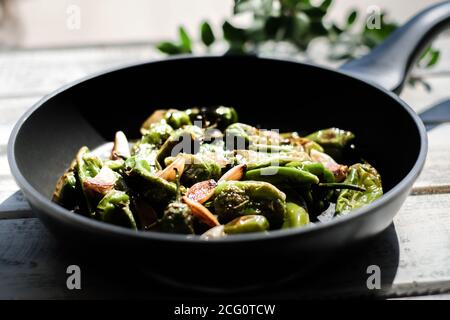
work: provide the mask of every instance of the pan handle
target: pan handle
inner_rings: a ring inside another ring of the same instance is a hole
[[[393,92],[400,93],[410,70],[418,57],[432,39],[450,23],[450,1],[445,1],[429,7],[415,16],[408,22],[393,33],[381,44],[376,47],[368,54],[358,59],[346,63],[340,67],[340,70],[360,78],[374,82]]]

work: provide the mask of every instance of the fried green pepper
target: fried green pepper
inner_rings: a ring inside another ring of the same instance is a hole
[[[333,173],[326,168],[322,163],[307,161],[303,161],[301,162],[297,161],[293,161],[286,164],[286,167],[294,167],[310,173],[318,177],[321,183],[322,182],[331,183],[335,182],[335,178]]]
[[[323,129],[306,136],[306,138],[313,141],[318,143],[323,147],[328,148],[326,147],[342,148],[346,147],[355,137],[355,136],[352,132],[343,130],[336,128],[329,128],[327,129]]]
[[[246,233],[261,232],[269,230],[269,223],[265,216],[259,215],[247,215],[245,216],[239,217],[235,219],[224,225],[224,230],[225,234],[233,234]]]
[[[227,148],[232,149],[246,149],[251,141],[251,137],[257,134],[258,130],[254,127],[241,123],[234,123],[227,127],[225,131],[226,140]]]
[[[165,113],[164,118],[165,120],[172,128],[177,129],[184,127],[182,126],[192,125],[192,123],[189,116],[186,112],[174,109],[170,109]]]
[[[151,144],[158,148],[163,145],[165,141],[169,138],[174,131],[174,129],[168,124],[164,121],[162,121],[155,123],[151,124],[146,133],[142,138],[140,142],[140,143]]]
[[[124,164],[125,168],[129,168],[133,163],[138,162],[145,162],[151,172],[155,172],[161,168],[161,166],[157,160],[157,158],[159,151],[153,144],[143,143],[137,143],[132,149],[132,156],[126,160]]]
[[[194,226],[193,217],[189,206],[179,201],[176,201],[169,204],[166,208],[162,217],[158,223],[158,229],[163,232],[171,233],[188,234],[194,234]]]
[[[184,127],[173,132],[169,138],[165,142],[158,151],[157,160],[159,164],[164,165],[166,157],[176,156],[180,153],[185,153],[192,154],[197,153],[200,147],[200,143],[204,138],[204,130],[196,126],[189,125]]]
[[[234,151],[225,149],[225,144],[223,140],[218,140],[211,143],[205,143],[200,146],[198,154],[214,162],[219,165],[222,169],[234,163]]]
[[[264,152],[272,152],[272,150],[276,150],[277,152],[288,151],[292,150],[292,146],[281,146],[284,140],[278,132],[273,130],[267,130],[259,129],[243,123],[234,123],[225,130],[227,149],[246,149],[250,148],[255,150],[261,150]]]
[[[309,161],[310,157],[305,153],[301,151],[293,151],[286,153],[266,153],[258,152],[251,150],[235,150],[235,162],[239,164],[246,164],[249,171],[250,170],[257,169],[265,167],[274,166],[284,166],[291,162],[300,162]]]
[[[319,184],[319,178],[315,175],[307,171],[293,167],[271,166],[247,171],[245,177],[248,180],[265,181],[275,185],[280,186],[290,185],[299,186],[315,184]]]
[[[289,133],[284,133],[280,134],[281,136],[284,140],[284,144],[286,144],[299,147],[299,146],[303,147],[304,151],[309,155],[310,151],[314,149],[321,152],[325,152],[321,145],[316,142],[301,136],[296,132],[287,132]]]
[[[209,180],[217,180],[221,177],[222,170],[219,164],[212,160],[206,157],[199,154],[194,155],[190,154],[181,154],[180,156],[185,157],[185,168],[181,176],[181,183],[184,185],[189,187],[193,185],[198,182]],[[171,164],[175,158],[171,157],[166,159],[165,165],[167,166]]]
[[[304,208],[292,202],[287,202],[286,205],[286,212],[284,222],[282,228],[295,228],[304,226],[310,223],[310,221],[308,213]]]
[[[235,109],[231,107],[230,107],[221,106],[216,109],[215,110],[216,117],[217,117],[215,121],[217,125],[218,128],[222,130],[229,126],[230,125],[238,122],[238,115]]]
[[[189,116],[192,123],[201,123],[202,127],[206,128],[209,127],[215,127],[221,130],[223,130],[230,125],[238,121],[238,117],[237,113],[234,108],[230,107],[220,106],[219,107],[207,108],[192,108],[185,111]]]
[[[87,208],[90,216],[95,216],[95,209],[99,199],[97,194],[93,193],[86,187],[86,183],[89,178],[94,178],[100,171],[103,165],[102,160],[95,156],[90,153],[88,147],[82,147],[78,152],[76,158],[76,170],[78,177],[77,177],[80,182],[80,185],[83,192],[86,203]]]
[[[219,106],[210,108],[201,107],[188,109],[184,111],[173,109],[156,110],[144,123],[141,128],[142,137],[130,147],[127,137],[119,130],[110,149],[109,145],[101,146],[92,153],[85,147],[81,148],[71,166],[58,181],[52,200],[68,209],[102,221],[135,229],[186,234],[203,234],[203,239],[219,238],[238,233],[261,232],[283,228],[298,228],[321,219],[321,215],[325,212],[330,215],[342,214],[365,205],[380,197],[383,193],[380,176],[371,165],[358,163],[349,168],[346,164],[360,161],[358,150],[351,144],[356,136],[351,132],[335,128],[324,129],[303,137],[296,132],[280,133],[275,130],[268,130],[238,122],[238,117],[235,108]]]
[[[117,172],[121,173],[125,166],[125,162],[123,159],[111,160],[110,161],[109,159],[104,161],[103,165],[107,167],[116,172]]]
[[[68,170],[61,176],[56,185],[52,200],[67,209],[76,211],[78,206],[79,206],[83,196],[77,176],[76,167],[77,161],[73,160]]]
[[[122,226],[133,229],[137,229],[136,223],[133,215],[129,207],[130,205],[130,199],[128,195],[123,191],[111,190],[101,200],[97,206],[96,210],[98,218],[102,221],[117,225]]]
[[[225,181],[218,184],[215,191],[213,205],[215,213],[217,214],[221,223],[226,223],[238,217],[246,215],[262,215],[266,217],[270,224],[271,229],[276,229],[281,227],[284,219],[286,195],[270,183],[259,181]]]
[[[355,136],[352,132],[336,128],[330,128],[326,129],[320,130],[309,135],[306,138],[311,140],[319,144],[324,148],[324,152],[328,154],[332,157],[340,161],[343,155],[343,149],[345,148],[354,140]],[[317,150],[321,152],[321,150]]]
[[[144,196],[151,203],[162,204],[166,204],[175,198],[177,191],[176,185],[175,184],[157,176],[156,173],[155,167],[150,165],[146,160],[132,157],[126,161],[126,167],[125,171],[129,185]]]
[[[366,164],[355,164],[350,167],[345,183],[356,185],[366,190],[364,191],[360,191],[347,189],[340,192],[336,204],[336,214],[344,214],[355,209],[362,207],[374,201],[382,196],[383,192],[381,178],[376,169],[369,164],[365,163]]]

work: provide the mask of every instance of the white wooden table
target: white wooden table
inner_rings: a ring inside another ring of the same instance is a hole
[[[134,272],[115,273],[108,269],[105,261],[87,261],[66,251],[64,247],[49,234],[39,220],[34,217],[10,173],[6,157],[6,146],[11,129],[19,117],[35,102],[45,95],[65,84],[96,71],[130,62],[149,60],[159,56],[150,46],[133,44],[126,46],[90,47],[67,49],[17,51],[0,52],[0,298],[40,298],[44,299],[141,297],[202,297],[201,293],[179,292],[150,281],[144,281]],[[335,264],[326,266],[310,281],[293,281],[289,284],[262,292],[245,294],[254,298],[349,297],[370,296],[380,298],[400,298],[407,297],[430,298],[450,298],[450,257],[450,123],[444,122],[429,132],[429,153],[425,169],[415,185],[412,193],[388,230],[361,249]],[[450,37],[438,40],[438,46],[442,48],[443,57],[440,66],[424,75],[434,90],[429,93],[421,88],[407,88],[401,96],[419,113],[439,102],[450,99],[450,47]],[[83,286],[81,291],[69,291],[66,287],[66,267],[71,264],[81,265],[83,272]],[[382,290],[368,291],[366,285],[366,267],[373,264],[380,266],[382,275]]]

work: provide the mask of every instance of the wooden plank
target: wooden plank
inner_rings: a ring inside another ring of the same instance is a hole
[[[0,111],[1,115],[0,120],[0,155],[6,154],[6,146],[11,132],[14,126],[20,117],[35,103],[42,97],[40,96],[30,96],[32,97],[16,98],[10,98],[0,99]],[[3,165],[3,163],[0,163],[0,169]]]
[[[292,280],[290,284],[272,292],[246,294],[247,297],[262,298],[278,297],[291,299],[304,298],[372,296],[379,297],[390,297],[444,293],[450,292],[450,222],[448,211],[450,204],[450,194],[409,197],[405,205],[395,219],[395,224],[375,239],[358,249],[354,249],[318,268],[317,273],[321,275],[310,282],[306,279]],[[117,265],[115,269],[104,257],[84,259],[69,251],[48,233],[37,219],[0,220],[0,298],[89,298],[138,297],[145,293],[145,297],[192,297],[207,298],[204,294],[188,292],[184,293],[168,288],[164,289],[149,280],[145,280],[132,263],[128,266]],[[65,269],[70,264],[78,264],[88,281],[83,283],[83,289],[78,292],[68,291],[65,286]],[[377,265],[381,268],[382,290],[369,291],[366,286],[367,276],[366,270],[369,265]]]
[[[19,218],[28,217],[32,216],[29,205],[20,191],[18,191],[18,187],[11,175],[6,154],[6,146],[12,129],[15,124],[23,113],[41,98],[39,95],[34,97],[14,98],[8,98],[0,99],[0,178],[0,219]]]
[[[134,297],[172,297],[180,294],[145,282],[132,270],[124,274],[133,276],[130,280],[123,274],[124,266],[121,273],[105,271],[107,266],[104,261],[86,261],[66,252],[63,247],[48,234],[37,219],[18,219],[32,216],[27,203],[10,176],[5,154],[6,144],[10,131],[20,115],[41,96],[79,78],[100,70],[132,62],[144,61],[159,56],[148,44],[125,47],[81,48],[77,49],[7,52],[0,52],[0,97],[11,97],[0,101],[0,210],[0,234],[0,298],[81,298]],[[367,253],[355,253],[353,258],[342,259],[330,268],[325,267],[320,280],[313,283],[296,282],[280,292],[280,296],[295,298],[305,296],[366,295],[370,294],[386,297],[401,295],[417,295],[431,293],[450,292],[450,271],[445,267],[449,265],[449,223],[447,213],[450,203],[449,194],[410,196],[395,221],[396,228],[392,227],[372,243]],[[415,194],[437,192],[448,193],[450,184],[450,168],[448,162],[450,150],[448,140],[450,125],[445,125],[430,131],[430,151],[425,169],[415,186]],[[434,104],[448,98],[449,59],[444,58],[449,50],[442,50],[443,58],[437,68],[426,73],[433,90],[429,93],[422,88],[406,88],[402,96],[418,113]],[[70,264],[80,264],[89,279],[81,292],[69,292],[65,286],[65,267]],[[383,290],[369,293],[365,287],[366,274],[365,269],[370,263],[379,265],[383,275]],[[450,42],[442,47],[450,47]]]
[[[125,46],[109,46],[87,47],[53,50],[5,51],[0,53],[0,93],[0,97],[20,97],[34,95],[42,96],[66,84],[90,74],[109,68],[133,62],[141,62],[156,58],[162,58],[161,54],[150,44],[136,44]],[[440,37],[435,46],[441,49],[442,58],[434,69],[418,71],[425,76],[433,89],[430,93],[422,87],[406,87],[402,96],[417,112],[424,110],[435,103],[447,97],[446,85],[450,76],[450,59],[447,59],[450,55],[446,49],[450,47],[450,37]],[[319,63],[334,65],[321,59]]]
[[[319,296],[324,294],[328,296],[338,295],[344,297],[346,293],[355,296],[368,294],[373,296],[388,297],[435,294],[450,292],[450,270],[448,266],[450,262],[450,228],[448,210],[450,206],[450,194],[431,195],[409,197],[401,210],[394,220],[395,229],[392,226],[370,245],[368,245],[369,252],[355,256],[347,262],[341,258],[337,267],[342,273],[338,272],[332,277],[320,278],[312,289]],[[380,266],[382,283],[382,290],[368,291],[365,286],[365,282],[368,276],[365,269],[370,265]],[[324,287],[328,287],[328,291],[322,292]],[[345,270],[351,270],[347,274]],[[291,290],[288,294],[294,294]]]
[[[448,88],[450,81],[450,72],[445,75],[427,75],[426,80],[431,87],[431,91],[427,91],[423,86],[419,85],[414,87],[410,86],[406,86],[400,96],[403,100],[409,104],[418,114],[434,106],[443,101],[450,99],[450,93],[448,92]]]
[[[391,300],[450,300],[450,294],[434,294],[436,295],[419,296],[411,297],[394,298]]]
[[[415,185],[416,191],[432,187],[437,190],[444,189],[444,190],[450,186],[450,138],[450,123],[441,125],[435,128],[428,133],[429,141],[428,157],[422,173]],[[432,190],[428,192],[429,194]]]
[[[5,219],[17,219],[33,217],[34,215],[29,205],[22,192],[17,188],[15,192],[8,191],[3,193],[0,188],[0,220]]]
[[[42,96],[64,85],[87,75],[109,68],[118,66],[129,63],[143,61],[147,61],[158,56],[154,48],[147,44],[120,47],[114,46],[77,48],[73,49],[24,51],[4,51],[0,53],[0,97]]]
[[[135,266],[126,262],[117,261],[114,257],[104,257],[101,252],[96,253],[89,259],[70,251],[52,237],[37,219],[0,220],[0,299],[74,299],[129,298],[145,298],[166,299],[175,295],[151,281],[142,281],[142,276],[134,270]],[[79,265],[82,273],[82,290],[69,291],[66,286],[66,270],[69,265]],[[90,249],[80,249],[85,251]]]

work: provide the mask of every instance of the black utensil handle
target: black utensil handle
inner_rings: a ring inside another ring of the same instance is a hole
[[[376,47],[368,54],[359,59],[354,60],[344,64],[339,68],[343,71],[363,79],[372,81],[389,90],[400,93],[410,70],[418,57],[432,39],[435,36],[450,23],[450,1],[446,1],[427,8],[423,11],[415,16],[404,25],[391,34],[383,43]]]

